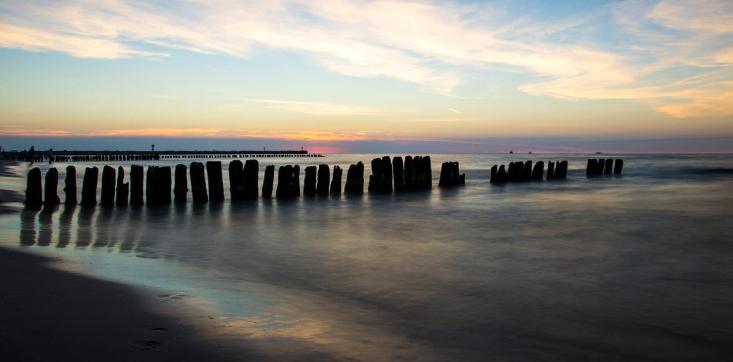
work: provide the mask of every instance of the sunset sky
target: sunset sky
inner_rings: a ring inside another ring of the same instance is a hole
[[[142,136],[155,139],[225,138],[251,141],[258,146],[271,140],[344,150],[360,142],[465,142],[486,139],[699,139],[733,136],[733,1],[455,1],[451,2],[279,1],[244,2],[191,0],[179,2],[153,1],[1,1],[0,10],[0,142],[22,145],[17,139],[100,137],[126,139]]]

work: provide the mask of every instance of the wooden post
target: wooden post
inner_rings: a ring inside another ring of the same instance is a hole
[[[41,172],[38,167],[35,167],[29,171],[27,177],[27,185],[25,193],[25,203],[26,207],[31,208],[39,208],[43,204],[42,183]]]
[[[170,166],[161,166],[157,168],[158,186],[158,194],[159,202],[163,204],[171,204],[171,185],[172,183],[171,170]]]
[[[129,189],[129,184],[124,182],[124,168],[121,166],[119,166],[117,172],[116,198],[116,205],[119,207],[124,207],[128,205]]]
[[[234,202],[242,200],[244,196],[243,163],[239,160],[234,160],[229,163],[228,172],[229,176],[230,192],[231,201]]]
[[[300,166],[295,164],[292,168],[291,182],[291,186],[290,190],[292,197],[299,197],[300,195]]]
[[[404,164],[404,178],[405,190],[410,191],[415,190],[415,169],[414,162],[412,156],[406,156]]]
[[[509,181],[509,177],[508,173],[507,173],[504,165],[500,165],[500,166],[497,172],[497,183],[501,183],[501,184],[505,183]]]
[[[413,160],[414,168],[414,179],[413,190],[420,190],[424,188],[425,182],[425,173],[426,175],[425,164],[421,156],[414,156]]]
[[[159,197],[159,182],[158,177],[157,166],[148,166],[146,176],[146,187],[145,189],[146,205],[150,206],[158,204],[160,202]]]
[[[548,164],[548,168],[546,178],[547,180],[551,180],[554,178],[555,168],[555,162],[551,161],[549,161]]]
[[[58,172],[56,168],[52,166],[47,172],[45,176],[44,203],[45,207],[50,210],[51,210],[56,206],[60,204],[60,199],[57,192],[58,182]]]
[[[82,195],[81,206],[95,206],[97,202],[96,197],[97,192],[98,174],[98,167],[86,167],[83,179],[82,191]]]
[[[400,192],[404,191],[405,187],[404,180],[404,168],[403,161],[402,157],[398,156],[393,158],[393,167],[394,189],[396,192]]]
[[[381,186],[382,182],[382,163],[380,158],[374,158],[371,162],[372,175],[370,175],[368,188],[369,192],[380,191]]]
[[[209,200],[212,202],[222,202],[224,199],[224,194],[221,161],[206,161],[206,169],[208,178],[209,194]]]
[[[605,160],[604,170],[604,174],[607,175],[611,175],[613,170],[613,159],[609,159],[611,158]]]
[[[620,175],[622,174],[623,164],[623,160],[621,159],[616,159],[615,162],[613,173],[616,175]]]
[[[274,165],[266,165],[262,189],[262,194],[263,198],[271,199],[272,194],[274,179]]]
[[[587,162],[586,171],[586,175],[587,177],[594,176],[596,168],[597,168],[597,160],[595,159],[588,159]]]
[[[115,176],[116,174],[115,169],[109,166],[105,165],[102,171],[101,196],[100,201],[100,205],[104,207],[110,207],[114,206],[115,197],[115,183],[116,181]]]
[[[568,163],[567,159],[562,161],[558,162],[555,172],[555,178],[560,179],[566,179],[567,175]]]
[[[490,183],[492,184],[497,183],[497,173],[498,169],[497,165],[493,165],[490,170]]]
[[[532,171],[531,179],[534,181],[541,181],[543,180],[544,170],[544,162],[542,161],[538,161],[534,166],[533,170]]]
[[[177,164],[175,170],[175,175],[174,198],[175,203],[186,203],[187,201],[188,184],[187,179],[187,167],[182,164]]]
[[[194,204],[199,204],[208,202],[208,198],[206,180],[204,172],[204,167],[203,163],[199,162],[192,162],[190,165],[190,170],[191,188],[193,200]]]
[[[330,171],[329,166],[325,164],[321,164],[318,168],[318,175],[316,191],[319,196],[328,196],[329,192]]]
[[[259,162],[255,159],[250,159],[245,162],[243,169],[243,197],[246,199],[256,199],[259,194],[258,190],[259,168]]]
[[[521,179],[523,181],[530,181],[532,176],[532,162],[533,161],[529,160],[524,163],[522,170]]]
[[[74,166],[69,165],[66,169],[65,182],[64,193],[65,191],[65,205],[75,205],[78,203],[77,196],[76,174],[76,170]]]
[[[391,160],[389,156],[383,156],[381,160],[382,168],[381,166],[382,172],[382,180],[380,190],[386,193],[391,193],[393,190],[392,169],[392,165]]]
[[[303,195],[309,197],[316,195],[316,182],[317,170],[316,166],[306,166],[305,169]]]
[[[143,166],[137,165],[131,165],[130,178],[130,206],[141,206],[144,204],[143,199],[143,191],[144,171]]]
[[[341,189],[342,169],[338,166],[334,166],[333,174],[333,178],[330,185],[330,194],[336,196],[341,194]]]
[[[347,171],[346,185],[344,190],[347,195],[359,195],[363,193],[363,163],[359,162],[356,165],[352,163]]]
[[[431,160],[430,156],[425,156],[421,159],[424,164],[423,168],[424,172],[423,177],[423,184],[422,188],[424,189],[428,189],[428,190],[432,188],[432,169]],[[455,172],[458,172],[457,168]]]

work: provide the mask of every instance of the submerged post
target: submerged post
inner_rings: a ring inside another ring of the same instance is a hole
[[[392,165],[391,160],[389,156],[383,156],[381,160],[382,166],[382,180],[381,184],[380,191],[387,193],[391,193],[393,190],[392,169]]]
[[[171,170],[170,166],[162,166],[158,168],[157,172],[158,180],[158,193],[159,202],[163,204],[171,204],[171,185],[172,181],[171,176]]]
[[[183,203],[187,202],[187,194],[188,190],[187,181],[187,167],[182,164],[177,164],[175,170],[175,175],[174,198],[175,203]]]
[[[404,163],[404,189],[408,191],[414,190],[415,182],[415,168],[413,158],[410,156],[406,156]]]
[[[57,192],[58,182],[58,172],[56,168],[52,166],[47,172],[45,176],[44,203],[45,207],[50,209],[60,204],[60,200]]]
[[[66,169],[65,182],[64,193],[65,191],[65,205],[75,205],[78,203],[77,198],[76,172],[76,170],[74,166],[69,165]]]
[[[82,189],[82,195],[81,206],[93,206],[97,204],[96,196],[97,192],[98,172],[98,167],[86,167],[84,175]]]
[[[363,192],[363,172],[364,170],[362,161],[355,164],[351,164],[347,172],[347,177],[346,181],[345,190],[344,190],[347,195],[361,195]]]
[[[116,197],[116,205],[120,207],[124,207],[128,205],[129,187],[129,183],[124,183],[124,168],[121,166],[119,166],[117,172]]]
[[[204,203],[208,202],[208,198],[206,181],[204,171],[204,167],[203,163],[199,162],[192,162],[190,165],[191,191],[192,191],[193,202],[196,204]]]
[[[143,184],[144,178],[143,167],[139,165],[132,165],[130,173],[130,206],[141,206],[144,204],[143,199]]]
[[[615,175],[619,175],[622,173],[623,165],[623,160],[621,159],[617,159],[616,158],[613,172]]]
[[[382,163],[380,158],[374,158],[371,162],[372,173],[369,178],[369,182],[368,189],[371,192],[375,191],[379,191],[382,183]]]
[[[551,161],[549,161],[548,164],[548,168],[546,178],[548,180],[550,180],[554,178],[555,168],[555,162]]]
[[[272,197],[272,193],[274,180],[274,165],[266,165],[262,189],[262,194],[263,198],[267,198],[268,199]]]
[[[611,158],[605,160],[604,173],[606,175],[611,175],[613,170],[613,159],[609,159]]]
[[[403,161],[402,157],[398,156],[393,158],[393,167],[394,189],[397,193],[398,192],[404,191],[405,187],[404,180],[404,168]]]
[[[105,165],[102,172],[101,196],[100,201],[100,205],[104,207],[110,207],[114,206],[115,186],[115,176],[116,174],[115,169],[109,166]]]
[[[534,166],[533,170],[532,171],[531,179],[534,181],[541,181],[543,180],[544,168],[544,162],[542,161],[538,161]]]
[[[285,198],[290,197],[289,192],[291,183],[292,171],[292,165],[285,165],[278,168],[278,182],[277,186],[276,193],[277,198]]]
[[[224,194],[221,161],[206,161],[206,169],[208,178],[209,194],[209,198],[211,202],[222,202],[224,199]]]
[[[432,187],[432,171],[431,160],[430,156],[425,156],[421,159],[424,164],[423,169],[423,183],[422,188],[425,189],[431,189]],[[458,172],[458,169],[456,169],[456,172]]]
[[[146,186],[145,191],[146,205],[151,206],[159,203],[159,193],[158,166],[148,166],[146,177]]]
[[[244,192],[243,171],[243,163],[239,160],[234,160],[229,163],[228,172],[229,176],[230,192],[231,201],[235,202],[243,199]]]

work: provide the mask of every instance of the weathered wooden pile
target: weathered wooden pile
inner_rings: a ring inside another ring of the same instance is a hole
[[[544,161],[539,161],[534,164],[529,160],[525,162],[518,161],[509,163],[508,167],[501,165],[495,165],[491,167],[490,183],[495,184],[502,184],[510,182],[523,182],[549,180],[562,180],[567,178],[568,161],[556,161],[558,162],[549,161],[546,177],[545,178]]]
[[[465,174],[459,174],[459,162],[444,162],[441,168],[441,172],[439,182],[439,187],[447,187],[461,185],[465,185]]]
[[[371,161],[372,174],[369,178],[368,191],[378,193],[387,193],[409,191],[428,190],[432,188],[432,169],[430,156],[406,156],[403,163],[402,157],[395,157],[393,161],[388,155],[381,158],[376,158]],[[360,171],[363,173],[363,166]]]
[[[610,159],[588,159],[586,169],[586,176],[590,177],[606,175],[621,175],[623,167],[623,159]]]

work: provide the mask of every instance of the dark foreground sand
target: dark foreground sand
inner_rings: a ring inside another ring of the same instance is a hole
[[[0,360],[5,361],[196,361],[251,360],[250,356],[238,353],[233,359],[229,350],[228,360],[218,352],[216,346],[203,344],[175,317],[156,314],[146,307],[145,296],[127,286],[60,271],[46,265],[52,260],[42,257],[0,248],[0,338]]]

